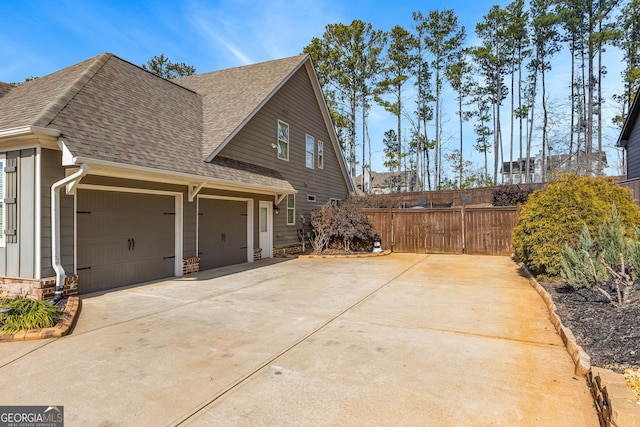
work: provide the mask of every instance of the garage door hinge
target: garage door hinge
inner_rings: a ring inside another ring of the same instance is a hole
[[[239,215],[241,216],[245,216],[245,217],[249,215],[247,213],[243,213]]]
[[[243,250],[246,250],[247,248],[247,246],[245,246],[240,248]]]
[[[165,260],[168,259],[175,259],[175,256],[167,256],[162,258]]]
[[[81,268],[77,268],[76,271],[88,270],[92,268],[90,267],[85,267]]]
[[[75,213],[80,214],[91,214],[91,211],[78,211]]]
[[[164,215],[175,215],[175,212],[164,212]]]

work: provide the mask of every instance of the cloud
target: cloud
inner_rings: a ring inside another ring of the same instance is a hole
[[[203,53],[211,56],[212,50],[220,56],[211,59],[216,65],[213,69],[247,64],[296,55],[310,42],[312,37],[321,35],[325,25],[338,17],[335,7],[331,8],[322,0],[317,2],[273,0],[264,1],[236,0],[212,4],[195,1],[187,4],[185,13],[187,22],[192,26],[196,34],[211,43]]]

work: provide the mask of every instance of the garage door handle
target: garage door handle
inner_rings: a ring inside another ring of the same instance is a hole
[[[132,245],[131,250],[134,250],[135,248],[135,239],[132,238],[131,241],[132,241]]]
[[[131,251],[132,241],[132,240],[130,237],[128,240],[128,250]]]

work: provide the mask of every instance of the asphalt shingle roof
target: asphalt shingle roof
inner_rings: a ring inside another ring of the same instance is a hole
[[[291,75],[303,62],[307,55],[301,55],[293,57],[265,62],[257,64],[179,78],[175,82],[203,95],[204,117],[203,116],[204,128],[202,151],[203,158],[207,158],[219,148],[240,128],[244,121],[251,117],[289,75]]]
[[[17,86],[0,84],[0,130],[28,126],[47,127],[61,131],[61,136],[73,156],[193,175],[236,183],[271,187],[283,191],[293,191],[293,187],[277,171],[223,158],[215,158],[210,162],[204,161],[214,149],[224,143],[232,134],[302,62],[303,56],[180,79],[179,84],[163,79],[109,53],[105,53],[47,76]]]

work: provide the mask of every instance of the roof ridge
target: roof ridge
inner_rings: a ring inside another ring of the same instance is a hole
[[[72,99],[77,95],[80,91],[114,54],[105,52],[94,58],[94,62],[86,68],[70,86],[48,104],[39,115],[36,116],[34,123],[37,126],[45,127],[50,124],[53,120],[68,103]]]
[[[299,62],[303,62],[302,59],[310,54],[306,54],[302,53],[304,54],[295,55],[283,58],[278,58],[260,62],[256,63],[247,64],[215,70],[209,71],[203,73],[199,73],[187,76],[179,77],[175,79],[176,83],[180,85],[180,80],[185,79],[182,81],[187,81],[192,79],[196,79],[201,76],[205,76],[217,73],[228,72],[234,71],[240,69],[250,68],[254,68],[272,63],[288,61],[292,60],[296,58],[300,58]]]

